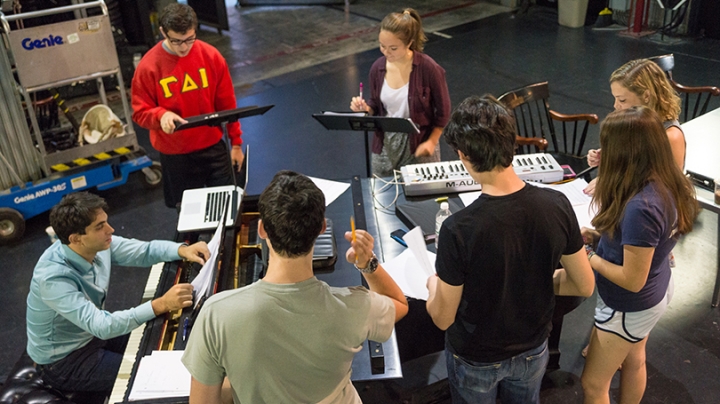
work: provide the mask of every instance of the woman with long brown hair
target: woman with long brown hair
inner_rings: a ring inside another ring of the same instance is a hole
[[[598,211],[592,223],[596,230],[583,229],[583,235],[597,248],[588,255],[592,267],[597,273],[598,300],[595,311],[595,326],[591,337],[586,365],[582,375],[582,382],[586,403],[609,403],[610,382],[618,367],[622,365],[620,404],[639,403],[644,393],[646,384],[645,349],[648,335],[664,312],[672,296],[672,277],[669,261],[669,254],[680,235],[690,232],[699,208],[694,196],[694,189],[673,159],[669,140],[660,118],[652,109],[640,106],[612,112],[601,124],[600,142],[604,154],[593,199]]]
[[[372,172],[379,176],[392,176],[394,171],[405,165],[440,161],[440,152],[439,141],[443,129],[450,117],[451,105],[444,69],[437,64],[431,57],[423,53],[424,45],[427,40],[423,30],[420,15],[413,9],[407,8],[400,12],[389,13],[381,22],[379,36],[380,49],[383,54],[372,66],[370,72],[370,97],[366,100],[361,96],[352,98],[350,107],[353,111],[366,112],[370,115],[410,118],[419,128],[419,134],[410,134],[376,131],[372,144]]]

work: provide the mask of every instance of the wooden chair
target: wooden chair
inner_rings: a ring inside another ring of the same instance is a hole
[[[516,123],[518,139],[523,138],[530,139],[525,141],[518,140],[518,154],[538,152],[546,149],[535,146],[535,142],[543,140],[551,142],[549,151],[561,165],[567,164],[575,171],[578,176],[585,176],[589,181],[589,173],[592,168],[588,167],[586,160],[586,152],[583,150],[590,124],[597,124],[599,120],[596,114],[577,114],[571,115],[561,114],[550,109],[548,101],[549,95],[548,82],[541,82],[507,92],[498,98],[507,108],[513,111]],[[562,130],[559,138],[555,127],[556,122],[562,122]],[[531,143],[535,148],[523,145],[527,142]]]
[[[686,122],[698,116],[706,113],[711,99],[720,96],[720,88],[712,86],[691,87],[682,85],[676,82],[671,75],[674,68],[674,54],[667,54],[648,58],[657,64],[666,74],[673,88],[680,94],[683,99],[683,106],[681,116],[681,121]]]

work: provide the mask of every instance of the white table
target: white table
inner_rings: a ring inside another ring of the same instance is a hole
[[[711,179],[720,178],[720,107],[710,112],[700,116],[682,125],[687,144],[685,169],[689,172],[700,174]],[[718,214],[718,253],[717,264],[718,270],[711,305],[716,308],[720,303],[720,205],[714,203],[714,196],[712,192],[696,186],[698,203],[704,208]]]

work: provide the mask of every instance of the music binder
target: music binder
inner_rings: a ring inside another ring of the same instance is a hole
[[[428,199],[421,201],[409,201],[396,205],[396,215],[410,230],[419,225],[427,242],[434,241],[435,235],[435,216],[440,206],[440,204],[433,199]],[[464,208],[456,198],[449,198],[448,201],[451,212],[456,213]]]
[[[312,116],[328,130],[338,130],[363,131],[365,136],[364,140],[366,160],[366,176],[371,178],[371,168],[369,142],[369,132],[377,130],[385,132],[413,133],[416,134],[420,132],[419,129],[411,119],[406,118],[360,115],[354,112],[343,113],[341,112],[330,112],[326,111],[321,114],[313,114]]]

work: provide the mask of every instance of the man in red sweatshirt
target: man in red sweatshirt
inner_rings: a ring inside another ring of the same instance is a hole
[[[168,207],[175,207],[181,201],[184,190],[209,186],[232,185],[232,163],[228,158],[228,151],[220,128],[204,126],[174,132],[177,124],[187,122],[182,118],[237,108],[236,99],[227,63],[218,50],[206,43],[196,39],[197,17],[193,9],[187,5],[174,3],[167,6],[159,16],[159,26],[164,39],[147,52],[138,65],[132,83],[133,120],[149,131],[151,144],[160,152],[160,160],[162,164],[165,202]],[[239,168],[244,158],[241,148],[241,131],[239,122],[232,122],[227,128],[231,143],[230,158]]]

